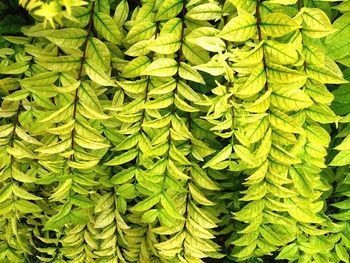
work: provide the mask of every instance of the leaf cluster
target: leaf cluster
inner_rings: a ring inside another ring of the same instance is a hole
[[[350,1],[278,0],[146,0],[140,1],[20,0],[18,4],[27,9],[35,22],[15,14],[5,15],[15,6],[8,1],[0,4],[0,262],[168,262],[172,263],[229,262],[313,262],[349,262],[350,244],[349,214],[350,114],[349,78],[350,53]]]

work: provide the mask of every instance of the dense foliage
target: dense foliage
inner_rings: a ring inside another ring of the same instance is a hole
[[[350,1],[324,0],[95,0],[5,0],[0,3],[0,262],[165,262],[169,263],[232,262],[349,262],[350,244],[350,83]]]

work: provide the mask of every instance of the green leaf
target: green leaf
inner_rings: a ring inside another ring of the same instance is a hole
[[[178,67],[177,63],[174,59],[166,58],[159,58],[146,67],[146,68],[142,73],[142,75],[147,75],[161,77],[169,77],[175,75],[178,69]]]
[[[45,230],[52,230],[57,228],[63,225],[68,221],[68,217],[67,216],[71,210],[72,209],[72,205],[71,202],[68,202],[63,205],[58,213],[50,218],[46,223],[44,229]]]
[[[134,168],[136,167],[130,167],[130,168],[122,170],[122,171],[116,174],[110,179],[111,183],[116,184],[123,184],[127,182],[134,177],[137,171],[138,170]]]
[[[245,10],[249,12],[252,12],[256,7],[256,1],[254,0],[230,0],[228,1],[234,5],[234,6]]]
[[[43,86],[52,84],[58,79],[59,75],[57,72],[43,72],[45,73],[36,74],[35,76],[27,78],[20,80],[21,85],[27,86],[34,85],[39,86]]]
[[[340,76],[333,72],[328,69],[310,65],[311,66],[306,67],[306,71],[308,75],[309,78],[313,79],[325,84],[339,84],[348,83],[347,79],[346,81],[342,76]]]
[[[200,111],[196,108],[190,105],[180,98],[179,96],[175,95],[175,98],[174,103],[177,108],[183,111],[188,112],[197,112]]]
[[[346,249],[343,245],[339,244],[336,244],[335,247],[336,253],[340,260],[345,261],[343,262],[349,263],[349,255]]]
[[[205,84],[205,82],[203,78],[197,71],[187,64],[183,62],[181,62],[178,70],[179,74],[180,77],[186,80],[188,80],[203,84]]]
[[[158,203],[163,195],[162,195],[159,193],[156,194],[147,198],[143,200],[138,202],[136,205],[131,208],[133,212],[134,211],[139,212],[143,211],[148,210],[154,206],[154,205]]]
[[[305,128],[305,134],[310,142],[315,144],[323,146],[327,148],[331,140],[331,138],[329,134],[325,129],[320,126],[314,125],[307,125]]]
[[[20,198],[28,200],[40,200],[43,198],[39,197],[38,197],[30,193],[24,189],[18,186],[14,185],[13,184],[12,189],[13,194]]]
[[[255,156],[247,149],[244,146],[240,145],[235,145],[233,148],[235,152],[238,156],[241,159],[245,162],[249,164],[253,165],[257,164],[255,162]]]
[[[61,56],[57,57],[43,57],[37,60],[36,62],[41,66],[52,71],[61,72],[67,72],[77,70],[79,67],[81,62],[81,58],[80,57],[70,56]],[[0,72],[1,74],[1,69]]]
[[[239,97],[245,98],[246,97],[250,97],[254,95],[264,88],[264,87],[266,83],[266,77],[265,70],[263,64],[260,63],[253,71],[249,77],[245,82],[237,91],[235,94]]]
[[[19,62],[8,65],[0,65],[0,74],[8,74],[12,75],[13,74],[19,74],[23,73],[27,71],[29,67],[29,63],[27,62]]]
[[[290,174],[295,186],[299,193],[303,196],[312,198],[314,194],[312,181],[308,174],[301,168],[300,169],[296,168],[291,168],[289,171]]]
[[[114,83],[98,64],[94,62],[94,61],[90,59],[86,59],[86,61],[84,65],[84,70],[85,68],[86,73],[90,78],[92,80],[98,84],[102,85],[103,86],[116,86]]]
[[[35,151],[39,152],[43,154],[55,154],[63,152],[71,146],[71,141],[70,139],[66,139],[66,140],[58,142],[59,143],[49,144],[51,145],[41,147],[35,150]]]
[[[269,63],[267,67],[267,72],[269,80],[269,82],[285,83],[289,83],[293,82],[302,81],[306,80],[307,76],[303,73],[299,71],[293,70],[283,66],[273,63]]]
[[[215,166],[217,164],[225,160],[231,155],[232,151],[232,146],[230,145],[228,145],[225,147],[217,154],[206,163],[203,167],[204,168]]]
[[[160,35],[157,39],[149,41],[146,46],[149,49],[157,53],[162,54],[174,54],[180,47],[180,42],[181,44],[180,37],[175,34],[169,33],[165,33]]]
[[[86,50],[86,57],[95,63],[98,67],[102,69],[106,72],[108,72],[110,68],[111,59],[110,52],[107,46],[100,40],[96,38],[93,37],[88,39]]]
[[[296,260],[299,258],[298,247],[298,245],[294,243],[293,243],[283,247],[283,248],[280,252],[276,258],[276,259],[281,260],[281,259]]]
[[[12,101],[19,101],[25,98],[29,95],[29,92],[26,90],[18,90],[14,92],[9,95],[4,97],[3,99],[5,100]]]
[[[188,61],[195,65],[199,65],[207,62],[210,60],[208,52],[206,51],[202,48],[195,45],[191,43],[185,39],[183,42],[182,50],[184,55]]]
[[[312,105],[313,103],[309,96],[299,89],[292,89],[288,87],[278,87],[274,88],[270,97],[271,99],[271,104],[277,108],[286,111],[286,112],[291,111],[295,111],[303,109],[308,107]]]
[[[335,33],[328,36],[327,37],[325,42],[327,49],[327,55],[331,57],[332,59],[336,59],[338,60],[346,57],[350,55],[350,53],[348,47],[350,43],[350,32],[346,29],[350,26],[348,22],[350,17],[349,14],[345,14],[341,16],[333,23],[334,27],[338,29]]]
[[[71,200],[72,204],[73,204],[79,207],[84,208],[89,208],[94,206],[94,202],[93,202],[87,198],[81,195],[76,195],[72,196],[70,200]]]
[[[89,115],[88,114],[89,118],[94,119],[108,119],[109,117],[104,114],[101,108],[100,102],[96,95],[94,90],[87,84],[86,83],[82,83],[79,88],[78,91],[78,97],[79,99],[77,107],[78,111],[84,115],[85,111],[88,111]],[[79,106],[82,105],[82,107]],[[84,109],[84,111],[81,110]]]
[[[256,20],[252,15],[247,13],[244,13],[232,19],[225,25],[221,31],[218,36],[226,40],[238,42],[243,42],[251,38],[255,35],[256,31]]]
[[[25,214],[32,213],[30,214],[37,213],[38,213],[42,211],[42,209],[36,204],[35,203],[20,199],[19,199],[14,202],[14,207],[21,213]]]
[[[80,146],[84,148],[89,149],[95,150],[107,148],[109,147],[109,144],[93,141],[91,138],[90,140],[78,135],[75,135],[74,139],[75,143],[76,143]]]
[[[305,132],[304,131],[300,126],[296,120],[284,113],[276,109],[271,109],[270,111],[269,118],[270,124],[277,129],[279,129],[286,132],[297,133],[302,134]]]
[[[41,36],[45,37],[50,41],[61,47],[63,47],[72,48],[70,47],[78,48],[83,44],[86,38],[87,34],[88,33],[84,30],[75,28],[64,28],[66,29],[44,31],[42,31],[46,33],[42,34],[38,34],[38,32],[36,32],[35,36]]]
[[[145,212],[142,216],[141,220],[142,222],[150,224],[155,221],[159,214],[159,211],[156,209],[150,209],[149,211]]]
[[[115,166],[123,164],[132,160],[138,155],[138,153],[137,149],[132,149],[114,158],[106,163],[104,164],[110,166]]]
[[[194,184],[190,183],[189,186],[189,191],[193,200],[194,200],[198,203],[202,205],[208,206],[212,206],[216,204],[215,203],[209,200]]]
[[[157,21],[164,20],[168,20],[175,17],[181,12],[183,5],[183,1],[181,0],[165,0],[163,1],[162,1],[157,12],[156,17],[155,17]]]
[[[122,72],[123,77],[128,78],[132,78],[139,77],[151,63],[151,60],[146,56],[140,56],[130,61],[124,68]]]
[[[335,149],[340,150],[338,151],[350,150],[350,135],[348,135],[340,144],[335,147]]]
[[[339,152],[332,161],[329,165],[332,166],[344,166],[350,164],[350,150],[346,150]]]
[[[268,36],[275,37],[280,37],[285,35],[301,27],[300,26],[295,20],[294,20],[287,15],[282,13],[271,13],[264,16],[262,17],[260,26],[263,33]]]
[[[264,50],[266,57],[267,60],[275,63],[283,65],[290,64],[294,64],[298,61],[299,57],[299,55],[295,48],[290,44],[283,44],[273,40],[268,40],[263,43]]]
[[[167,213],[171,216],[176,219],[183,220],[184,220],[184,217],[179,213],[177,209],[174,201],[165,193],[161,195],[161,203]]]
[[[330,21],[328,17],[321,9],[315,8],[305,8],[305,7],[301,9],[301,12],[304,23],[303,28],[303,33],[312,38],[321,38],[331,34],[336,31],[332,26]]]
[[[128,33],[126,37],[126,41],[131,44],[133,44],[139,41],[144,40],[148,40],[154,36],[157,28],[155,23],[148,21],[144,22],[138,23],[136,25],[132,27],[132,28]]]
[[[306,111],[307,115],[312,119],[320,123],[327,123],[338,122],[340,119],[340,117],[335,115],[335,114],[327,105],[321,104],[313,104],[313,105],[309,107]]]
[[[95,10],[93,11],[97,12],[101,12],[107,14],[109,14],[110,10],[110,5],[108,0],[96,0],[95,3]]]
[[[94,27],[95,27],[98,33],[108,41],[112,43],[117,45],[121,44],[122,35],[117,25],[113,19],[108,15],[104,13],[99,12],[95,12],[93,18]]]
[[[207,4],[203,4],[196,6],[190,10],[189,11],[186,15],[186,17],[197,20],[216,20],[221,18],[222,12],[221,8],[218,4],[214,3],[205,3]]]
[[[12,184],[8,183],[10,184],[7,184],[1,188],[0,193],[0,203],[2,203],[9,199],[12,195]]]
[[[149,101],[144,105],[144,109],[161,109],[166,108],[173,104],[174,100],[174,98],[172,94],[170,93],[157,98],[157,99],[150,101]]]
[[[126,0],[122,0],[117,6],[114,13],[114,20],[117,25],[117,26],[122,27],[124,23],[128,17],[129,13],[129,8],[128,1]]]

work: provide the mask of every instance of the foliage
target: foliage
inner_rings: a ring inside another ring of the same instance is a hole
[[[350,97],[347,91],[350,86],[350,6],[349,1],[279,0],[144,0],[140,1],[22,0],[18,3],[8,0],[0,3],[0,180],[0,262],[187,262],[191,263],[210,262],[349,262],[350,242],[350,176],[348,171],[350,162]],[[17,3],[29,12],[27,17]]]

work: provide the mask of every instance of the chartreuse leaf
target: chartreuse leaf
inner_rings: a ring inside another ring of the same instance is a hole
[[[287,15],[282,13],[271,13],[264,16],[263,16],[261,20],[261,24],[260,24],[262,32],[268,36],[276,37],[280,37],[285,35],[299,28],[300,28],[300,26],[297,22]]]
[[[297,0],[271,0],[268,2],[276,4],[288,5],[292,5],[297,3]]]
[[[147,75],[161,77],[169,77],[175,75],[178,69],[178,67],[177,63],[174,59],[166,58],[159,58],[146,67],[144,71],[140,74],[145,75]]]
[[[96,64],[93,60],[87,59],[85,64],[85,69],[86,73],[90,78],[90,79],[99,84],[105,86],[113,86],[115,85],[113,81],[109,79],[109,77],[97,63]]]
[[[63,152],[71,146],[71,140],[68,139],[63,141],[48,145],[49,146],[43,146],[35,150],[38,152],[45,154],[54,154]]]
[[[99,34],[108,41],[114,44],[120,44],[121,42],[121,33],[117,25],[113,19],[107,14],[100,12],[94,12],[93,20],[94,24],[94,26]]]
[[[167,20],[177,16],[180,12],[182,10],[183,4],[182,0],[163,0],[157,12],[156,16],[156,20]]]
[[[171,197],[166,194],[162,194],[164,195],[161,195],[161,203],[165,210],[168,214],[176,219],[183,220],[184,218],[178,211],[176,208],[176,204],[175,203],[171,198]]]
[[[306,80],[306,75],[299,71],[293,70],[291,69],[278,64],[272,63],[268,64],[267,69],[267,70],[270,82],[282,83],[295,82],[299,81]]]
[[[107,46],[100,40],[96,38],[92,37],[91,39],[90,37],[87,43],[86,53],[86,57],[90,59],[100,68],[104,69],[105,72],[109,70],[110,69],[110,65],[111,59],[110,52]]]
[[[333,33],[335,30],[332,26],[330,21],[328,17],[321,9],[315,8],[307,8],[303,7],[301,11],[302,16],[304,24],[303,27],[303,32],[310,37],[315,38],[321,38]]]
[[[126,37],[126,41],[129,41],[127,42],[133,44],[135,43],[142,40],[147,40],[154,36],[154,35],[156,31],[156,24],[152,22],[148,21],[145,22],[137,23],[129,32]]]
[[[132,78],[139,77],[144,71],[151,63],[150,59],[146,56],[140,56],[130,61],[124,68],[122,72],[123,77],[128,78]]]
[[[276,109],[272,109],[274,110],[270,110],[269,116],[270,124],[274,127],[281,130],[286,132],[299,133],[304,133],[303,129],[299,125],[296,120],[284,113]]]
[[[254,70],[244,84],[238,90],[236,94],[240,97],[249,97],[256,94],[257,93],[264,88],[266,81],[266,75],[263,64],[259,64]]]
[[[20,213],[25,214],[29,214],[29,213],[33,214],[34,213],[38,213],[42,211],[42,208],[41,208],[36,204],[32,202],[21,199],[17,200],[16,200],[13,205],[14,205],[15,209],[17,209]]]
[[[342,78],[344,77],[340,76],[333,72],[328,69],[315,66],[308,66],[306,69],[306,71],[309,77],[322,83],[338,84],[347,83],[348,81]]]
[[[65,28],[67,29],[54,30],[50,32],[46,31],[47,30],[43,31],[46,33],[42,34],[41,34],[37,32],[33,35],[36,36],[41,36],[45,37],[52,42],[59,46],[64,47],[68,47],[68,48],[72,47],[77,48],[81,46],[85,40],[87,34],[85,30],[78,29],[72,28]]]
[[[14,101],[19,101],[25,98],[29,95],[29,92],[25,90],[19,90],[17,91],[16,91],[5,97],[4,98],[5,100]]]
[[[41,200],[42,198],[36,196],[30,193],[24,189],[20,187],[14,185],[13,187],[12,185],[12,191],[14,195],[20,198],[28,200]]]
[[[154,206],[154,205],[158,203],[163,196],[159,193],[152,196],[151,196],[139,202],[134,206],[133,205],[132,210],[137,211],[143,211],[148,210]]]
[[[332,161],[329,165],[332,166],[341,166],[348,165],[350,162],[350,150],[345,150],[340,152],[339,152]]]
[[[138,153],[137,150],[133,149],[130,150],[122,154],[121,155],[114,158],[106,163],[104,164],[109,165],[110,165],[114,166],[122,164],[128,162],[132,160],[136,157]]]
[[[235,152],[238,156],[239,158],[248,163],[254,165],[255,163],[255,158],[253,154],[247,149],[244,146],[240,145],[236,145],[233,147]]]
[[[335,149],[342,151],[343,150],[350,150],[350,136],[348,135],[340,144],[335,147]]]
[[[256,31],[256,20],[251,14],[244,12],[243,13],[236,17],[235,17],[228,22],[221,31],[218,36],[224,39],[231,41],[242,42],[247,40],[251,38],[255,35]]]
[[[69,56],[49,57],[45,57],[39,58],[36,62],[41,66],[52,71],[59,72],[67,72],[75,70],[77,70],[81,62],[81,58],[73,56]],[[0,72],[1,74],[1,69]]]
[[[17,63],[13,63],[9,65],[5,66],[6,65],[0,65],[0,74],[8,74],[6,75],[19,74],[24,73],[29,68],[29,64],[25,62],[19,62]]]
[[[126,20],[129,14],[129,5],[127,1],[126,0],[122,0],[117,6],[115,10],[114,16],[114,20],[117,25],[117,26],[122,27],[123,24]]]
[[[256,1],[252,0],[246,0],[248,1],[240,0],[229,0],[229,2],[233,4],[235,6],[243,9],[249,12],[253,11],[256,7]]]
[[[221,8],[218,4],[214,3],[207,3],[205,4],[199,5],[191,9],[186,15],[186,17],[197,20],[215,20],[220,18],[222,14],[222,12]]]
[[[174,54],[180,47],[180,40],[178,36],[170,33],[166,33],[161,35],[156,39],[148,42],[146,46],[147,48],[160,54]]]
[[[298,53],[291,45],[287,44],[283,44],[276,41],[270,40],[268,40],[263,43],[264,51],[266,55],[266,59],[275,63],[278,63],[282,65],[289,64],[293,64],[297,62],[299,58],[299,54]]]
[[[293,89],[286,87],[276,87],[273,91],[270,98],[271,98],[271,104],[277,108],[281,109],[285,111],[294,111],[303,109],[308,107],[312,105],[313,103],[309,96],[299,89]]]
[[[203,84],[205,84],[205,82],[203,78],[197,71],[187,64],[183,62],[181,62],[178,70],[179,74],[180,77],[186,80],[189,80]]]
[[[232,152],[232,146],[230,145],[228,145],[224,148],[212,158],[203,166],[203,168],[210,167],[214,166],[219,163],[226,160],[231,154]]]

